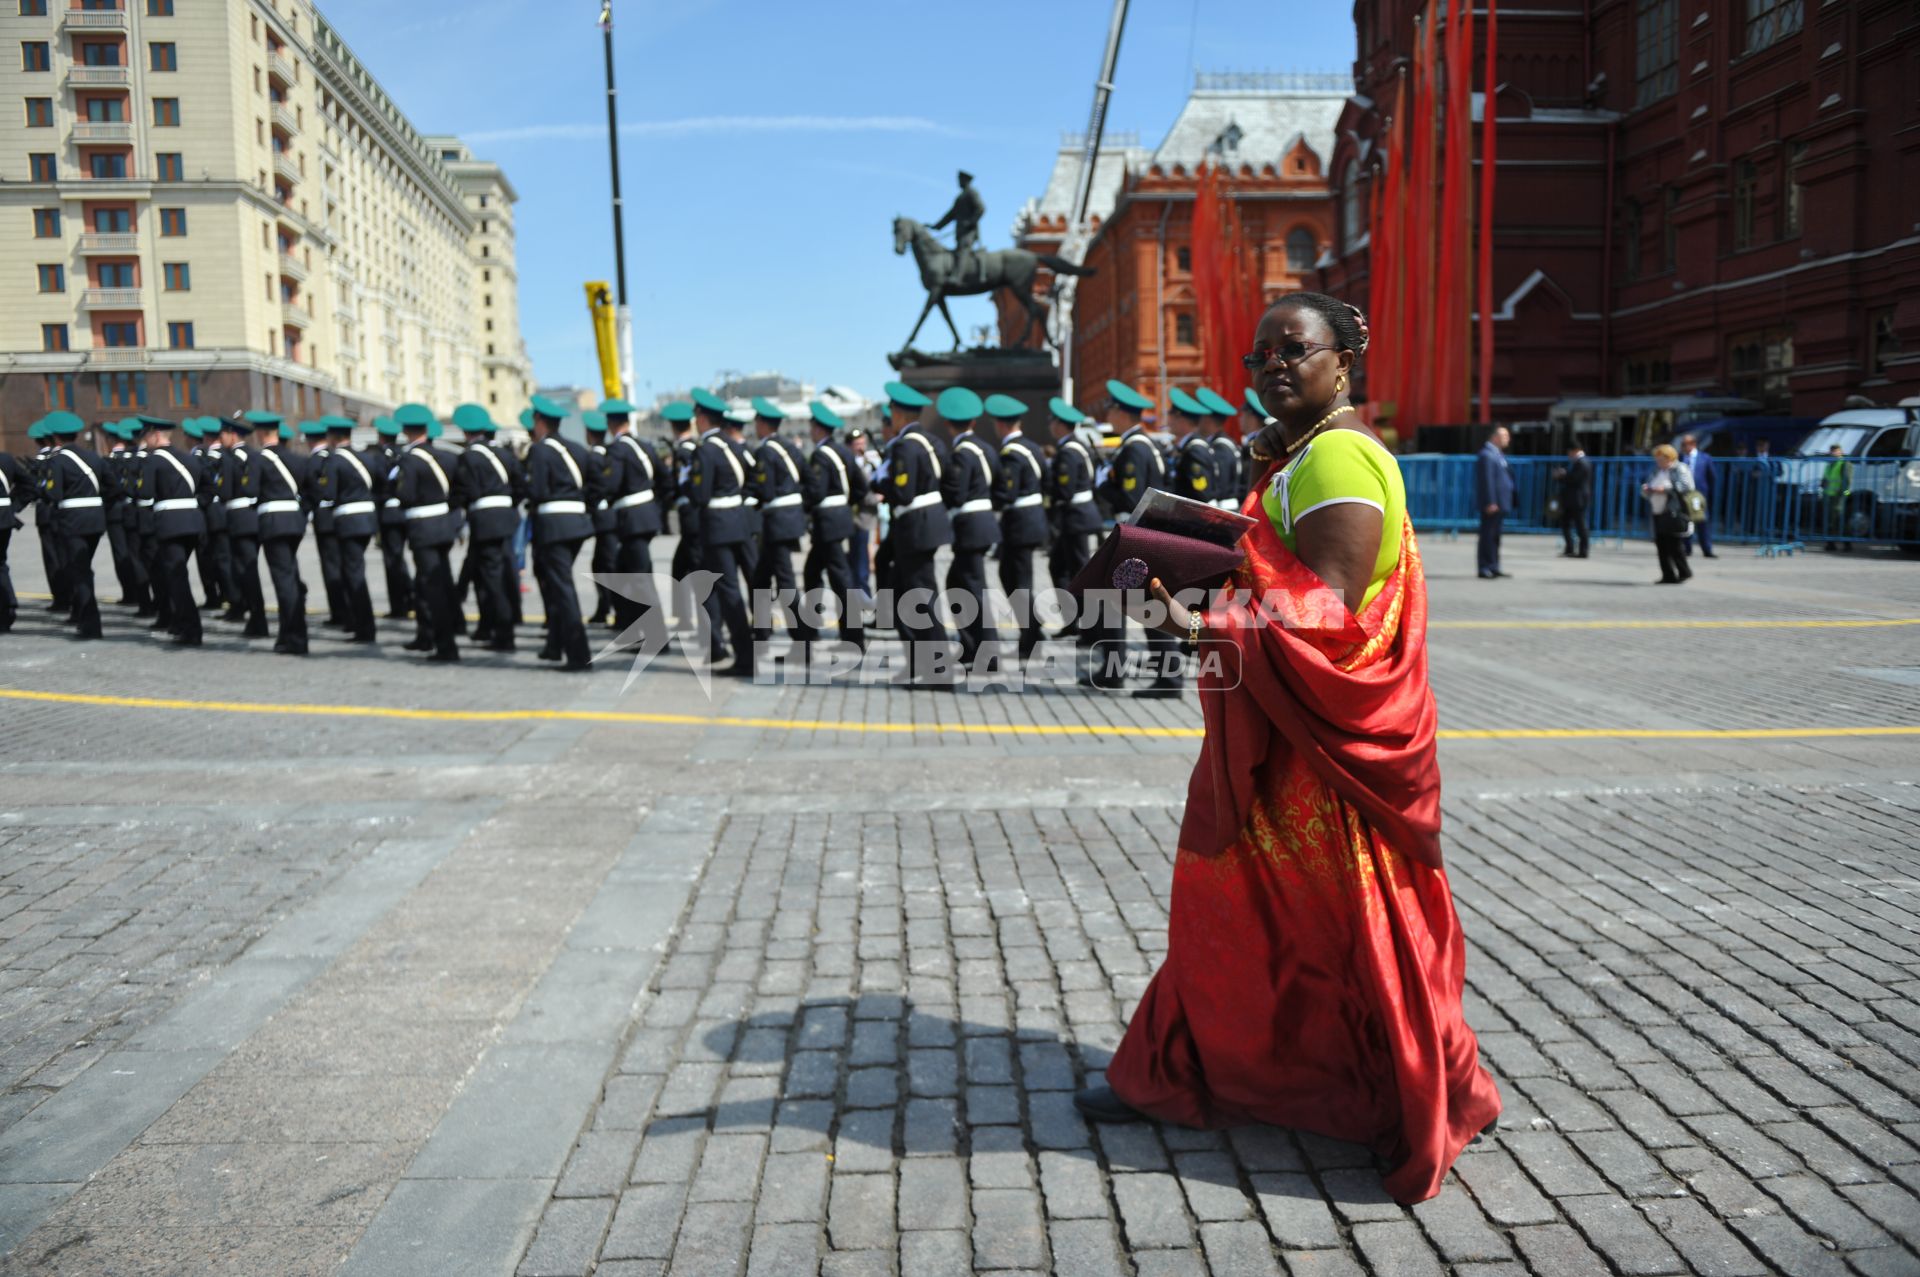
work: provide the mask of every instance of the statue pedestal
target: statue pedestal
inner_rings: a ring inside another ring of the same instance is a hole
[[[909,349],[888,358],[903,382],[933,398],[949,387],[962,386],[984,397],[993,394],[1006,394],[1026,404],[1033,413],[1045,414],[1048,399],[1060,395],[1061,378],[1049,352],[1043,350],[984,348],[967,351],[924,353]],[[1043,415],[1029,423],[1037,425],[1045,421]]]

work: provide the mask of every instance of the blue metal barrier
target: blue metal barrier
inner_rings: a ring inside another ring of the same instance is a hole
[[[1714,541],[1753,544],[1766,553],[1823,543],[1899,546],[1910,553],[1920,553],[1920,458],[1850,459],[1850,488],[1843,498],[1829,499],[1822,490],[1827,458],[1731,458],[1714,461],[1714,483],[1708,497]],[[1480,516],[1474,498],[1476,456],[1416,454],[1399,458],[1411,517],[1418,530],[1455,532],[1477,529]],[[1589,458],[1594,474],[1588,525],[1593,538],[1651,539],[1651,516],[1640,488],[1655,468],[1648,457]],[[1504,523],[1506,532],[1558,532],[1555,502],[1565,461],[1557,456],[1508,458],[1515,485],[1515,508]]]

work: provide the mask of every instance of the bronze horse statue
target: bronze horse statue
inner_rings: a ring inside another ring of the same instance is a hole
[[[1028,322],[1013,346],[1024,346],[1035,322],[1045,323],[1046,305],[1032,294],[1032,284],[1040,265],[1047,265],[1056,275],[1089,276],[1096,272],[1059,256],[1014,249],[969,253],[963,275],[956,278],[956,253],[944,245],[927,226],[905,216],[894,218],[894,252],[899,255],[911,245],[928,299],[905,345],[909,347],[936,305],[951,330],[956,350],[962,341],[946,304],[946,297],[989,294],[1004,286],[1027,312]]]

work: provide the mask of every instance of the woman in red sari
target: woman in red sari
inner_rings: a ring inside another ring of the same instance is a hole
[[[1246,539],[1247,559],[1210,610],[1181,606],[1155,579],[1147,621],[1195,641],[1231,645],[1222,673],[1201,675],[1206,737],[1191,782],[1173,878],[1168,955],[1147,990],[1101,1086],[1075,1097],[1087,1116],[1106,1122],[1146,1116],[1195,1128],[1266,1122],[1369,1145],[1383,1162],[1385,1189],[1404,1204],[1433,1197],[1461,1148],[1495,1123],[1502,1104],[1462,1013],[1464,942],[1441,862],[1434,706],[1426,673],[1424,580],[1396,463],[1347,402],[1350,371],[1367,342],[1359,310],[1319,293],[1282,297],[1262,318],[1248,365],[1272,422],[1251,445],[1265,469],[1243,508],[1259,521]]]

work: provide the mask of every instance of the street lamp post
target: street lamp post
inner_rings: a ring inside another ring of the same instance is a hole
[[[632,398],[633,380],[632,330],[628,303],[627,278],[624,249],[623,204],[621,189],[613,41],[612,0],[603,0],[600,21],[603,38],[609,138],[614,245],[616,261],[616,339],[621,363],[620,376],[625,397]]]

